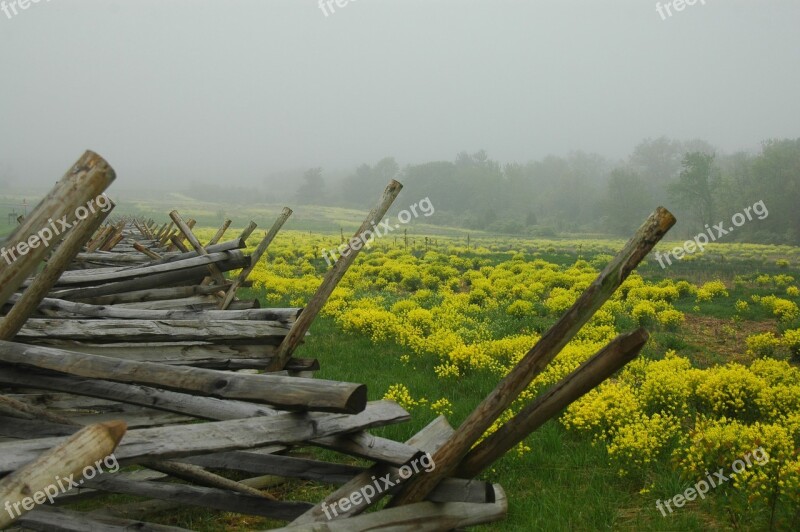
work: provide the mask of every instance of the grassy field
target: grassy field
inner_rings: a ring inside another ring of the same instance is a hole
[[[508,520],[480,530],[700,530],[711,529],[766,530],[792,530],[798,526],[798,506],[783,499],[774,507],[749,502],[747,492],[722,486],[703,501],[696,500],[664,518],[656,508],[655,501],[669,499],[693,484],[695,478],[680,474],[667,454],[645,470],[619,476],[620,461],[612,462],[606,447],[568,429],[555,419],[526,439],[527,452],[511,452],[482,477],[504,485],[510,504]],[[641,357],[659,361],[669,349],[689,358],[696,368],[712,368],[732,362],[750,363],[755,357],[744,346],[749,335],[765,332],[778,334],[797,324],[778,321],[770,310],[751,303],[745,311],[736,310],[733,303],[779,292],[774,283],[756,282],[760,276],[769,279],[800,278],[796,248],[717,246],[711,253],[664,270],[651,260],[638,270],[647,285],[684,280],[699,286],[713,279],[722,279],[728,288],[727,295],[703,301],[684,295],[672,303],[686,318],[678,328],[651,323],[652,336]],[[397,440],[407,439],[436,416],[430,405],[435,398],[447,400],[452,407],[447,419],[456,427],[497,382],[499,376],[490,371],[466,369],[457,379],[443,379],[435,373],[443,358],[432,353],[409,354],[409,345],[377,334],[371,325],[345,325],[359,305],[355,303],[350,310],[333,311],[318,317],[298,355],[318,358],[322,366],[319,378],[368,383],[370,399],[381,399],[396,383],[402,383],[418,402],[409,406],[413,421],[375,432]],[[523,250],[522,261],[540,260],[563,270],[583,260],[603,260],[622,245],[621,241],[554,240],[536,241],[490,237],[476,243],[474,251],[454,250],[447,246],[463,245],[463,238],[443,240],[440,247],[404,249],[402,244],[384,242],[361,257],[343,282],[346,301],[381,300],[380,306],[389,309],[426,289],[404,289],[405,277],[387,286],[371,286],[375,272],[395,266],[388,261],[368,269],[377,256],[395,255],[398,260],[419,261],[419,268],[427,268],[427,252],[437,252],[454,264],[459,260],[480,259],[475,269],[500,267]],[[287,231],[275,242],[262,272],[262,285],[243,295],[259,297],[265,306],[300,305],[313,291],[326,266],[314,250],[337,243],[339,235],[319,235]],[[485,306],[481,309],[496,338],[523,333],[542,333],[561,313],[548,311],[538,302],[535,310],[521,320],[510,318],[502,307]],[[303,482],[284,485],[277,494],[297,499],[318,500],[331,488]],[[255,522],[221,521],[209,512],[203,530],[250,529]],[[628,313],[619,314],[614,324],[617,332],[634,329],[638,322]],[[170,515],[168,522],[188,526],[187,518],[198,520],[198,513]],[[333,459],[332,454],[308,448],[309,455]],[[787,360],[791,354],[778,348],[773,356]],[[459,288],[471,294],[476,287]],[[339,306],[334,297],[329,306]],[[413,275],[407,286],[415,286]]]
[[[437,403],[456,427],[493,387],[521,353],[556,320],[624,242],[618,239],[558,238],[533,240],[471,232],[468,248],[466,231],[410,224],[408,240],[387,236],[359,257],[312,328],[310,337],[296,355],[320,359],[319,378],[367,383],[370,399],[380,399],[400,384],[414,397],[406,407],[412,414],[412,421],[375,432],[396,440],[408,439],[437,415]],[[551,420],[482,476],[503,486],[509,499],[508,520],[479,530],[693,530],[720,529],[753,530],[797,530],[800,526],[799,491],[752,499],[753,490],[726,485],[662,518],[655,501],[672,498],[700,478],[675,459],[676,450],[696,444],[684,437],[697,433],[696,416],[721,419],[716,404],[706,402],[696,385],[689,393],[691,410],[680,415],[677,431],[642,468],[636,452],[649,456],[650,449],[629,442],[630,461],[614,450],[612,432],[607,438],[567,427],[562,419]],[[795,378],[798,359],[791,331],[800,330],[800,312],[793,314],[800,300],[800,249],[788,246],[761,246],[732,243],[710,245],[707,251],[663,269],[650,256],[596,323],[586,325],[587,333],[557,365],[568,372],[616,334],[644,324],[652,335],[640,358],[648,362],[664,361],[671,350],[698,370],[712,372],[738,362],[744,369],[760,358],[786,362],[786,383]],[[327,267],[320,250],[333,248],[359,225],[363,212],[333,208],[299,208],[253,275],[257,285],[240,295],[262,299],[262,306],[303,306],[316,288]],[[257,219],[265,230],[280,208],[223,208],[172,195],[162,201],[127,204],[116,214],[131,212],[161,220],[172,207],[198,220],[200,240],[210,238],[223,216],[232,216],[241,227],[245,219]],[[267,520],[220,514],[203,508],[147,516],[149,520],[200,530],[253,530],[281,525]],[[744,405],[728,417],[786,429],[795,451],[782,458],[789,472],[800,443],[796,417],[761,413],[747,397]],[[318,500],[335,488],[297,480],[270,489],[277,496],[294,500]],[[800,405],[800,383],[786,385],[780,400],[791,408]],[[751,350],[752,337],[767,333],[776,339],[759,352]],[[534,396],[561,377],[555,373],[532,385]],[[346,460],[339,455],[312,448],[301,450],[313,457]],[[728,465],[737,447],[726,440],[730,452],[717,458]],[[764,442],[772,449],[778,457],[777,442]],[[663,253],[676,243],[659,245]],[[652,437],[644,428],[636,437]],[[256,245],[260,229],[248,244]],[[128,502],[135,499],[120,497],[111,500]]]
[[[731,511],[732,505],[741,505],[742,494],[729,490],[721,490],[705,500],[691,503],[665,518],[656,509],[655,500],[670,498],[692,484],[666,462],[655,465],[644,477],[620,478],[609,461],[605,449],[568,431],[558,421],[551,421],[525,441],[531,452],[521,455],[510,453],[483,477],[503,485],[509,497],[510,508],[506,522],[481,528],[487,530],[695,530],[735,528],[742,530],[767,530],[770,516],[766,508],[754,506],[739,514]],[[484,373],[475,372],[455,381],[441,381],[432,370],[439,360],[428,357],[413,358],[411,364],[402,360],[408,349],[392,341],[375,342],[362,335],[343,332],[330,317],[322,317],[314,324],[311,337],[299,354],[318,357],[323,367],[318,377],[368,383],[371,399],[379,399],[393,383],[402,382],[419,397],[447,397],[454,407],[450,422],[456,427],[480,400],[494,387],[497,380]],[[777,331],[778,325],[767,310],[755,307],[733,328],[730,321],[735,313],[730,301],[747,300],[753,295],[766,295],[771,289],[736,285],[726,298],[698,304],[687,299],[676,302],[676,307],[687,312],[686,322],[677,331],[656,330],[642,356],[656,359],[667,349],[675,349],[691,358],[698,368],[735,360],[746,360],[744,338],[752,332]],[[675,270],[665,271],[652,261],[639,270],[645,278],[657,281],[672,276],[698,283],[711,279],[709,264],[702,262],[680,264]],[[769,261],[744,258],[729,266],[722,276],[732,281],[735,276],[756,272],[762,275],[787,275],[787,269]],[[415,415],[412,422],[385,430],[385,436],[401,440],[409,437],[433,418],[431,414]],[[786,506],[778,510],[780,518],[773,523],[775,529],[791,529],[798,523],[797,507]],[[544,260],[563,265],[574,263],[579,255],[568,251],[547,253]],[[532,318],[536,328],[543,330],[556,319],[552,316]],[[492,260],[498,264],[509,256],[499,252]],[[635,322],[619,324],[621,330],[634,328]],[[789,273],[797,277],[798,271],[795,263]],[[706,260],[717,261],[713,255]]]

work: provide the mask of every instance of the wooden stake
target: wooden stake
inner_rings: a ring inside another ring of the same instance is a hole
[[[80,477],[86,467],[96,467],[96,463],[103,460],[112,454],[128,429],[123,421],[114,421],[86,427],[59,445],[45,452],[37,459],[4,478],[0,483],[0,500],[9,502],[23,513],[27,512],[22,504],[13,505],[40,492],[52,492],[55,497],[59,492],[55,477],[67,478]],[[0,515],[0,528],[7,526],[19,516],[12,518],[8,511],[2,511]]]
[[[456,475],[460,478],[474,478],[551,418],[555,416],[570,404],[604,381],[637,356],[650,336],[645,329],[641,328],[631,333],[620,335],[569,375],[525,407],[512,419],[470,451],[457,469]]]
[[[113,202],[108,198],[111,207],[105,212],[99,211],[92,217],[78,222],[76,226],[72,228],[67,236],[51,258],[43,271],[35,277],[22,296],[14,305],[10,312],[0,321],[0,340],[10,340],[18,333],[25,323],[56,283],[63,273],[79,252],[86,241],[98,228],[108,216],[114,206]]]
[[[100,195],[115,179],[115,172],[104,159],[91,151],[87,151],[54,187],[51,191],[10,235],[3,244],[6,250],[16,249],[16,261],[0,257],[0,304],[5,303],[27,277],[33,273],[42,260],[50,252],[50,247],[41,244],[41,240],[34,248],[26,243],[35,244],[31,237],[48,229],[52,235],[49,245],[54,246],[65,237],[64,232],[59,232],[61,218],[66,217],[67,224],[76,221],[75,210]],[[29,250],[23,255],[20,248],[23,244]],[[54,220],[52,227],[49,220]],[[53,225],[57,230],[53,231]]]
[[[247,279],[257,265],[264,253],[286,221],[291,215],[293,211],[285,206],[281,213],[252,256],[250,266],[244,269],[230,287],[220,305],[220,310],[226,310],[234,299],[238,289]]]
[[[379,203],[369,214],[350,241],[348,248],[343,252],[332,268],[328,270],[321,285],[299,317],[281,344],[269,370],[276,371],[283,369],[286,363],[309,329],[314,320],[347,270],[354,261],[360,250],[363,243],[360,238],[365,231],[374,227],[379,223],[402,189],[402,185],[393,179],[386,188]]]
[[[214,245],[218,243],[224,235],[227,230],[231,224],[233,220],[226,219],[223,224],[214,236],[209,242],[206,247]]]
[[[190,228],[182,219],[176,210],[170,211],[170,218],[174,221],[185,237],[199,254],[200,255],[208,255],[208,253],[193,233]],[[226,281],[220,270],[215,264],[211,263],[208,267],[214,279],[218,285],[222,285],[226,283]]]

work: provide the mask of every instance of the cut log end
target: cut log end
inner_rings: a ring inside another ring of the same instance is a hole
[[[362,384],[354,388],[345,406],[345,412],[351,414],[356,414],[365,410],[367,403],[367,386]]]
[[[127,431],[127,422],[120,420],[111,421],[102,423],[100,425],[107,433],[110,438],[118,444],[126,433]]]

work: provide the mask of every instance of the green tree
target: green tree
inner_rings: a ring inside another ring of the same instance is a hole
[[[719,181],[719,172],[714,166],[715,156],[700,152],[686,153],[682,161],[682,169],[677,181],[671,184],[668,188],[672,197],[678,204],[675,210],[686,212],[701,228],[706,224],[713,224],[715,213],[714,190]]]

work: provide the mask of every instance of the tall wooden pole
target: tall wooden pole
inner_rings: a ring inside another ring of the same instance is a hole
[[[357,256],[363,244],[361,237],[364,232],[373,228],[380,222],[402,189],[402,185],[393,179],[386,188],[378,204],[369,214],[349,242],[348,247],[342,254],[325,276],[322,283],[282,342],[268,369],[272,371],[279,371],[284,367],[335,288]]]

